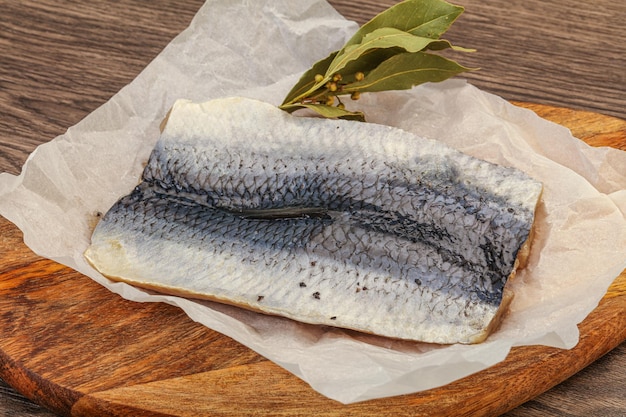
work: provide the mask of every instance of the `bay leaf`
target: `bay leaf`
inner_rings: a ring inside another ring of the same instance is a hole
[[[371,49],[363,53],[358,59],[347,62],[345,66],[341,71],[344,83],[350,83],[355,81],[355,74],[358,72],[367,73],[377,67],[382,62],[397,54],[404,52],[401,48],[393,47],[395,48]]]
[[[426,48],[430,43],[438,41],[435,39],[419,36],[395,28],[385,27],[373,31],[364,36],[360,43],[351,45],[343,50],[343,54],[361,55],[356,51],[366,51],[370,49],[398,47],[408,52],[416,52]],[[342,58],[340,53],[335,60]]]
[[[300,109],[308,109],[313,111],[326,118],[334,118],[361,121],[366,121],[363,112],[354,112],[334,106],[330,106],[323,104],[294,103],[296,104],[284,104],[278,107],[290,113]]]
[[[327,71],[329,75],[340,73],[343,75],[344,69],[349,62],[358,60],[365,54],[374,50],[380,49],[393,48],[394,53],[400,50],[407,52],[417,52],[427,48],[434,50],[440,50],[448,48],[454,48],[449,41],[434,39],[415,35],[395,28],[385,27],[373,31],[364,36],[362,40],[359,44],[350,45],[339,52],[330,64]],[[457,50],[470,51],[464,48],[456,47]],[[347,73],[354,71],[352,67]]]
[[[363,37],[379,28],[389,27],[410,33],[414,35],[437,39],[446,31],[463,12],[464,8],[460,6],[453,5],[442,0],[405,0],[395,5],[384,11],[362,26],[345,45],[344,48],[354,44],[358,44],[362,42]]]
[[[440,39],[430,43],[425,49],[435,51],[440,51],[446,49],[451,49],[455,51],[462,52],[475,52],[476,50],[472,48],[467,48],[456,45],[452,45],[449,41]]]
[[[414,86],[428,82],[439,82],[463,72],[472,70],[442,56],[420,52],[406,53],[395,55],[383,62],[377,67],[368,73],[363,80],[352,83],[344,89],[345,93],[356,91],[363,92],[370,92],[409,89]]]

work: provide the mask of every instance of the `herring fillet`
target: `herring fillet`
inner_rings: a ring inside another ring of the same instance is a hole
[[[293,117],[267,103],[241,98],[229,98],[200,103],[180,100],[175,103],[143,173],[141,184],[129,195],[120,199],[96,226],[85,258],[105,276],[137,285],[186,296],[211,299],[309,323],[336,326],[390,337],[436,343],[475,343],[484,340],[498,322],[510,298],[504,286],[527,253],[541,184],[519,171],[472,158],[435,141],[423,139],[402,130],[375,124]]]

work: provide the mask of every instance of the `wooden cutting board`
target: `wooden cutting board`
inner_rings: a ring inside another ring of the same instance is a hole
[[[23,244],[21,231],[0,216],[0,377],[26,396],[64,416],[147,416],[258,415],[383,416],[496,415],[507,411],[558,384],[626,340],[626,271],[617,277],[598,307],[580,325],[581,340],[575,348],[566,350],[538,346],[514,348],[506,360],[488,369],[445,386],[420,393],[345,405],[325,398],[293,375],[229,338],[193,322],[178,309],[169,305],[126,301],[73,270],[35,255]],[[607,145],[626,150],[626,121],[596,114],[538,105],[515,103],[533,110],[543,117],[569,127],[574,135],[595,146]]]

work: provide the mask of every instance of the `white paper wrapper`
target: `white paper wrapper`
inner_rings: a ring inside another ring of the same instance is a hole
[[[201,8],[188,29],[179,35],[133,82],[65,134],[38,148],[28,159],[20,176],[0,174],[0,213],[22,229],[26,244],[36,253],[74,268],[127,299],[138,301],[161,301],[179,306],[196,321],[236,339],[305,380],[318,392],[344,403],[415,392],[440,386],[503,361],[512,346],[542,344],[568,349],[578,342],[577,325],[597,304],[612,281],[626,266],[626,152],[605,148],[591,148],[571,136],[569,131],[471,86],[460,79],[419,87],[409,91],[367,95],[358,102],[370,121],[400,127],[422,136],[439,139],[462,151],[490,161],[522,169],[544,183],[545,191],[537,214],[537,233],[528,267],[520,272],[514,283],[515,298],[501,328],[483,344],[443,346],[404,342],[302,324],[276,317],[269,317],[228,306],[154,294],[119,283],[112,283],[93,270],[83,259],[97,211],[104,213],[121,196],[129,192],[139,180],[142,167],[159,135],[158,124],[178,97],[199,101],[237,94],[278,104],[308,66],[342,45],[358,26],[341,17],[325,1],[254,1],[210,0]]]

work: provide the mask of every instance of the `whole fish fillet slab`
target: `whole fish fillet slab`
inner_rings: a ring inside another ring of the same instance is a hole
[[[160,138],[149,159],[141,182],[131,194],[120,199],[97,224],[85,256],[106,277],[169,293],[220,301],[309,323],[341,327],[396,338],[436,343],[475,343],[484,340],[499,321],[512,295],[504,287],[528,253],[535,209],[542,190],[541,184],[520,171],[472,158],[435,141],[423,139],[402,130],[375,124],[292,116],[267,103],[241,98],[226,98],[199,104],[180,99],[172,108]]]

